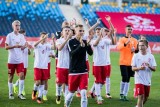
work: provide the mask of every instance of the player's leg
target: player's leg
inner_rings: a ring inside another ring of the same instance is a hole
[[[13,80],[14,74],[15,73],[16,65],[14,64],[8,64],[8,81],[9,95],[9,99],[14,99],[13,90],[13,82],[12,84]]]
[[[27,99],[23,96],[23,94],[22,93],[24,85],[24,67],[23,63],[19,63],[21,64],[17,64],[17,68],[16,69],[19,76],[19,89],[18,98],[22,99],[23,100]]]
[[[80,75],[80,80],[79,83],[80,81],[79,89],[80,87],[81,99],[81,107],[87,107],[88,103],[87,94],[88,80],[88,74],[89,73]]]
[[[106,68],[107,66],[106,70],[107,68],[106,72],[107,70],[106,74],[107,78],[106,76],[106,98],[112,98],[112,96],[110,94],[110,83],[111,85],[110,81],[111,67],[111,65],[107,65]]]
[[[69,75],[68,82],[68,87],[69,91],[66,97],[65,98],[65,107],[69,107],[72,101],[75,91],[78,89],[79,85],[79,75]]]

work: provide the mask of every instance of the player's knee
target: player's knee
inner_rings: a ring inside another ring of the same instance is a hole
[[[8,80],[11,84],[13,80],[13,75],[9,75],[8,78]]]
[[[20,80],[24,80],[24,73],[22,72],[18,74],[20,75],[19,76]]]

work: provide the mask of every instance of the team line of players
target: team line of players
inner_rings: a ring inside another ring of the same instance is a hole
[[[93,55],[93,74],[95,78],[95,81],[90,91],[91,97],[96,98],[97,104],[102,104],[103,100],[101,94],[102,85],[106,84],[106,98],[112,98],[110,94],[110,76],[111,72],[110,51],[110,44],[116,44],[116,30],[113,26],[111,22],[111,18],[107,15],[106,18],[110,26],[110,29],[97,27],[100,23],[100,19],[92,26],[90,26],[87,19],[85,21],[89,29],[89,35],[85,36],[84,32],[84,27],[80,24],[76,24],[76,21],[69,23],[65,20],[62,24],[62,30],[60,34],[62,36],[55,40],[55,35],[52,35],[52,44],[48,43],[48,35],[45,31],[40,33],[40,39],[33,45],[34,51],[34,79],[35,81],[32,94],[32,100],[38,99],[37,100],[38,103],[43,103],[42,100],[47,100],[48,79],[50,79],[50,57],[56,57],[56,103],[59,104],[61,103],[61,99],[62,87],[64,94],[64,106],[69,107],[73,98],[75,92],[76,90],[81,97],[81,107],[87,107],[88,103],[87,97],[88,81],[88,74],[89,70],[88,55]],[[118,43],[117,47],[120,51],[120,68],[121,72],[122,80],[120,84],[120,99],[124,101],[128,101],[127,96],[129,88],[129,83],[130,77],[134,76],[134,72],[135,70],[135,95],[138,96],[137,106],[142,107],[147,100],[149,93],[151,82],[151,71],[155,71],[156,63],[153,55],[149,52],[145,53],[148,48],[148,43],[145,39],[141,39],[138,45],[138,41],[135,38],[131,37],[132,31],[132,27],[128,24],[125,29],[126,31],[126,36],[121,38]],[[5,48],[9,50],[8,63],[8,75],[9,99],[14,99],[13,88],[15,93],[19,92],[18,93],[18,97],[21,99],[25,99],[24,82],[27,70],[28,64],[28,54],[30,54],[30,47],[24,36],[26,31],[20,30],[20,21],[16,20],[12,23],[13,31],[7,35]],[[19,77],[15,84],[12,83],[15,70],[16,70]],[[134,54],[137,50],[137,44],[140,52]],[[59,54],[55,55],[54,50],[57,49],[58,53]],[[17,91],[17,86],[19,86],[19,91]],[[145,99],[145,101],[142,100]]]

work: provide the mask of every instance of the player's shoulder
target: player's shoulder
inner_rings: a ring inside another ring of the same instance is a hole
[[[9,37],[15,34],[13,32],[9,32],[11,33],[8,33],[7,37]]]

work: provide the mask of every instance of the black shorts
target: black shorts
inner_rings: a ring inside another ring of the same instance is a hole
[[[132,72],[132,67],[131,66],[121,65],[120,64],[121,76],[132,77],[134,77],[135,72],[133,70]]]

